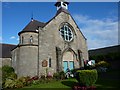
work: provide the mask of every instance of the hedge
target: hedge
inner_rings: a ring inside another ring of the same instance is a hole
[[[97,70],[78,70],[76,75],[76,79],[77,79],[81,87],[82,86],[93,86],[94,83],[95,85],[95,81],[96,82],[98,77]]]
[[[6,65],[5,64],[2,68],[2,82],[4,83],[7,78],[16,79],[17,78],[17,74],[15,72],[13,67]]]

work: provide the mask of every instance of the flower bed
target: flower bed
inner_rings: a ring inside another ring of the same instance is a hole
[[[94,86],[87,86],[89,87],[81,86],[74,86],[73,90],[96,90],[96,87]]]

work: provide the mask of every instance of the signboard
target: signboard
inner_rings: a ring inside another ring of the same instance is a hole
[[[47,67],[48,63],[47,60],[43,60],[42,63],[42,67]]]

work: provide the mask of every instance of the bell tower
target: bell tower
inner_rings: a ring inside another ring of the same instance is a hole
[[[68,9],[68,5],[69,3],[67,1],[63,0],[58,0],[55,5],[57,8],[58,11],[60,8],[63,8],[67,10]]]

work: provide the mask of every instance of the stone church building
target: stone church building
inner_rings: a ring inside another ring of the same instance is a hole
[[[67,68],[71,69],[69,70],[76,68],[84,67],[84,60],[88,60],[88,53],[86,39],[85,37],[80,30],[75,21],[68,11],[68,2],[67,2],[62,1],[58,2],[54,5],[57,7],[57,11],[55,16],[52,19],[45,23],[32,19],[28,25],[20,32],[18,33],[19,37],[19,43],[12,51],[12,65],[14,68],[19,77],[22,76],[29,76],[42,75],[46,75],[46,71],[50,72],[52,74],[56,72],[62,71],[66,71]]]

